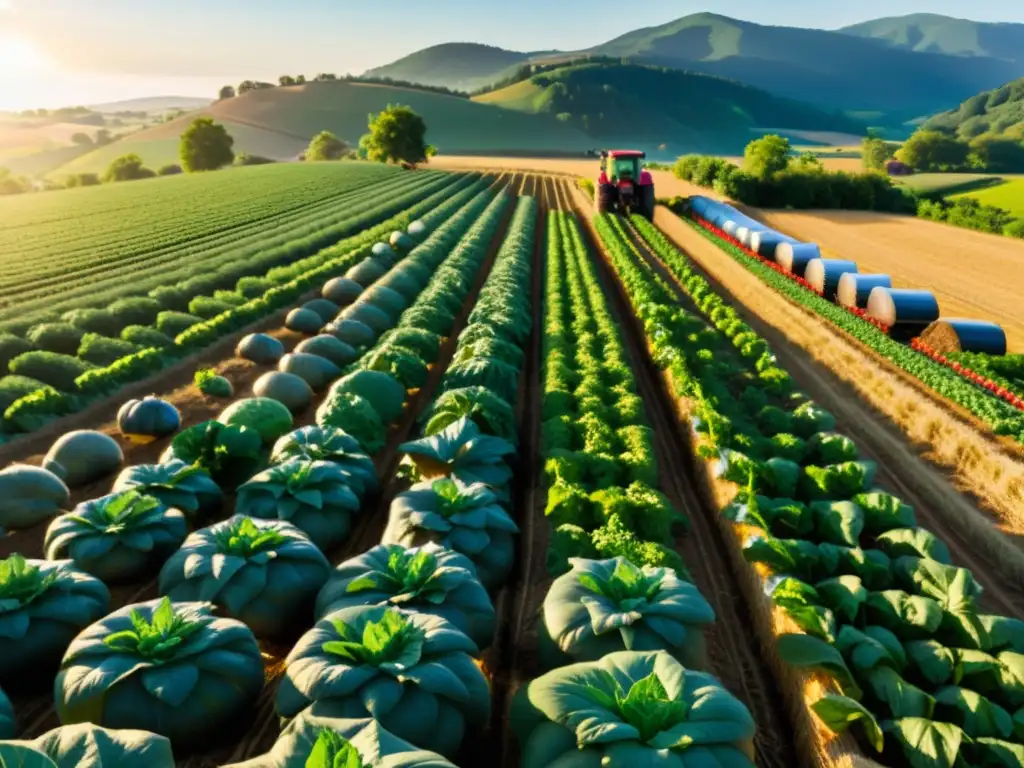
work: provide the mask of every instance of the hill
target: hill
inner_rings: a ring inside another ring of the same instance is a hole
[[[750,141],[753,130],[768,126],[783,126],[793,130],[863,132],[863,127],[840,115],[828,114],[808,105],[774,96],[762,90],[720,78],[667,68],[631,64],[585,63],[554,69],[503,89],[476,97],[475,101],[530,113],[547,113],[601,141],[635,143],[643,148],[658,147],[674,156],[685,152],[735,153]]]
[[[367,129],[367,116],[396,103],[410,106],[423,116],[428,126],[427,140],[444,153],[584,152],[592,143],[583,133],[549,115],[522,113],[453,96],[391,86],[335,81],[259,90],[215,103],[205,109],[137,133],[81,157],[55,171],[55,177],[74,172],[102,172],[114,158],[132,152],[139,154],[150,168],[177,161],[177,143],[182,132],[198,116],[208,116],[224,124],[235,139],[235,151],[284,160],[295,160],[316,133],[328,129],[354,146]]]
[[[941,130],[956,133],[960,138],[968,140],[984,134],[1012,138],[1024,142],[1024,77],[991,90],[980,93],[963,102],[959,108],[932,117],[922,127],[927,130]]]
[[[108,113],[124,112],[128,111],[137,112],[162,113],[176,109],[192,110],[204,108],[214,100],[206,98],[179,96],[157,96],[132,99],[90,106],[89,108],[97,112]]]
[[[527,61],[531,54],[511,51],[497,47],[473,43],[447,43],[423,49],[383,67],[370,70],[363,74],[367,77],[389,78],[465,91],[474,91],[498,80],[507,70]]]
[[[799,28],[764,26],[709,13],[698,13],[667,24],[631,32],[589,51],[598,55],[630,57],[657,64],[725,76],[793,99],[801,99],[831,109],[896,112],[909,117],[942,110],[982,89],[990,88],[1024,74],[1024,68],[1014,63],[990,58],[969,58],[894,48],[877,41],[839,32]]]
[[[987,57],[1018,62],[1024,61],[1024,24],[1014,23],[985,23],[933,14],[914,14],[905,16],[878,19],[843,28],[838,31],[851,35],[883,41],[891,47],[921,52],[948,54],[956,56]]]

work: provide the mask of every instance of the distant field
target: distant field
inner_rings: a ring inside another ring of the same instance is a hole
[[[442,152],[557,151],[583,151],[593,143],[585,135],[547,115],[526,114],[450,96],[411,89],[361,83],[325,82],[256,91],[216,103],[198,112],[134,134],[123,140],[83,156],[51,173],[55,179],[72,172],[102,172],[114,158],[133,151],[151,168],[177,161],[177,142],[181,133],[197,116],[208,116],[225,124],[235,141],[235,152],[245,152],[281,160],[297,158],[317,132],[330,130],[354,146],[367,130],[367,115],[381,111],[390,104],[409,105],[423,117],[428,127],[427,140]]]
[[[1016,215],[1024,217],[1024,178],[1015,178],[986,188],[954,195],[954,199],[960,197],[970,197],[976,199],[983,204],[992,205],[1005,209]]]
[[[922,192],[948,194],[976,189],[990,185],[997,185],[1003,182],[1002,177],[992,174],[944,173],[922,173],[898,179],[900,183],[909,188]]]

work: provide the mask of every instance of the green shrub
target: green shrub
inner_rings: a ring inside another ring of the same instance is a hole
[[[159,313],[156,319],[156,327],[158,331],[172,338],[172,339],[192,326],[202,322],[202,318],[197,317],[193,315],[180,312],[168,311],[164,311]]]
[[[173,338],[149,326],[137,325],[131,325],[124,329],[120,334],[120,338],[140,348],[165,348],[171,346],[174,342]]]
[[[1005,236],[1024,239],[1024,218],[1020,218],[1014,220],[1006,225],[1002,231]]]
[[[0,333],[0,371],[6,371],[11,360],[20,355],[35,349],[33,345],[25,339],[10,333]]]
[[[67,323],[43,323],[32,328],[27,335],[27,340],[39,349],[60,354],[75,355],[86,332]]]
[[[192,295],[182,289],[177,285],[171,286],[161,286],[150,291],[148,295],[159,303],[163,309],[174,311],[183,311],[187,309]]]
[[[153,298],[145,297],[130,297],[115,301],[108,310],[120,321],[122,327],[133,324],[144,325],[151,324],[160,312],[162,307],[159,301]]]
[[[47,386],[46,384],[38,380],[24,376],[10,375],[0,378],[0,413],[4,412],[18,399]]]
[[[131,343],[120,339],[109,338],[93,333],[88,333],[83,338],[77,354],[82,359],[99,366],[106,366],[121,358],[139,351],[138,347]]]
[[[274,285],[273,281],[263,277],[247,276],[239,279],[236,284],[235,289],[237,292],[250,299],[260,297]]]
[[[73,356],[44,351],[30,351],[19,356],[10,363],[10,373],[36,379],[63,392],[75,392],[75,381],[77,377],[94,368],[92,364]]]
[[[168,164],[159,168],[156,175],[165,176],[177,175],[183,173],[182,169],[179,165],[173,164]]]
[[[204,319],[211,319],[224,312],[232,310],[234,306],[228,302],[221,301],[209,296],[196,296],[189,302],[188,311],[191,314]]]
[[[240,306],[248,300],[244,295],[235,290],[217,290],[214,294],[213,298],[218,301],[226,303],[234,307]]]
[[[122,324],[107,309],[84,308],[69,311],[62,316],[63,320],[76,328],[86,332],[99,334],[110,337],[116,337],[122,328]]]

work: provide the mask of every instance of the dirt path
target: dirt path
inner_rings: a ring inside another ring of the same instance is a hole
[[[639,390],[654,429],[655,445],[663,493],[690,519],[690,531],[677,540],[677,548],[692,573],[696,585],[715,610],[716,620],[706,632],[710,672],[721,679],[726,688],[744,702],[753,714],[758,726],[755,743],[760,768],[791,768],[797,764],[792,727],[778,703],[782,699],[774,678],[762,657],[758,639],[750,629],[749,608],[731,565],[724,541],[713,520],[716,512],[705,505],[700,494],[700,483],[694,471],[691,447],[678,426],[671,398],[665,387],[662,377],[647,353],[643,331],[601,249],[591,225],[585,203],[574,189],[569,194],[584,225],[585,239],[598,267],[600,278],[620,324]]]

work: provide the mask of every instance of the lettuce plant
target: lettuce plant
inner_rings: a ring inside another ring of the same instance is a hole
[[[453,764],[438,754],[423,750],[399,738],[386,730],[374,719],[346,719],[314,716],[304,712],[291,721],[268,753],[244,762],[230,765],[224,768],[441,768],[454,768]]]
[[[19,554],[0,561],[0,683],[16,678],[26,669],[54,669],[68,645],[81,630],[105,614],[109,608],[110,594],[103,582],[76,568],[68,561],[27,560]]]
[[[190,521],[206,519],[218,513],[222,506],[223,494],[220,488],[213,480],[208,470],[199,466],[190,465],[179,459],[174,459],[165,463],[136,465],[126,468],[117,478],[112,488],[113,492],[132,490],[155,497],[165,506],[182,511]]]
[[[437,616],[450,622],[458,629],[466,634],[482,649],[490,645],[496,628],[495,610],[487,591],[478,580],[475,567],[466,556],[431,543],[408,549],[398,544],[382,544],[338,566],[316,598],[316,614],[318,618],[343,608],[362,605],[390,605]]]
[[[389,513],[388,523],[381,542],[411,547],[433,542],[467,556],[473,563],[484,586],[490,589],[500,585],[511,570],[514,554],[514,534],[518,533],[518,527],[505,510],[500,506],[494,493],[483,483],[467,485],[458,480],[443,479],[420,483],[394,498]]]
[[[375,466],[356,439],[342,430],[330,427],[306,426],[285,435],[277,441],[271,454],[271,463],[278,464],[295,459],[311,461],[328,461],[337,465],[349,475],[349,486],[360,498],[379,487],[379,480]]]
[[[15,735],[16,729],[15,714],[10,701],[2,689],[0,689],[0,739],[10,739]]]
[[[215,420],[210,420],[185,429],[177,435],[161,457],[161,464],[177,459],[206,470],[217,484],[224,490],[232,490],[256,473],[262,464],[262,438],[258,432],[245,426],[227,425]]]
[[[236,515],[230,519],[192,533],[164,565],[159,578],[159,592],[176,602],[209,601],[222,608],[227,615],[246,624],[257,637],[282,638],[294,632],[296,627],[308,626],[314,599],[330,574],[330,564],[320,550],[295,525],[277,520],[262,520]]]
[[[385,447],[387,428],[369,400],[363,396],[347,391],[336,391],[332,389],[316,411],[316,424],[325,429],[340,429],[355,438],[366,453],[375,454]]]
[[[44,544],[47,560],[71,559],[76,566],[106,582],[129,581],[158,567],[180,546],[187,533],[187,521],[182,511],[167,508],[157,499],[134,490],[127,490],[105,496],[79,505],[70,513],[57,517],[47,529]]]
[[[489,720],[490,694],[487,681],[472,659],[478,648],[467,636],[441,617],[380,606],[346,608],[328,615],[303,636],[286,659],[286,668],[276,696],[277,713],[289,719],[309,707],[312,715],[350,718],[372,717],[398,737],[449,757],[458,750],[467,727],[481,727]]]
[[[515,452],[514,446],[506,440],[482,433],[479,427],[467,417],[462,417],[436,434],[403,444],[398,449],[407,455],[407,461],[413,465],[415,479],[430,480],[445,477],[455,479],[467,484],[483,483],[497,489],[504,489],[513,474],[503,458]]]
[[[5,765],[16,765],[35,768],[137,768],[142,765],[148,768],[176,768],[170,741],[165,737],[144,731],[127,729],[111,730],[89,723],[80,723],[56,728],[31,741],[7,742],[3,748],[13,748],[14,755],[0,753]]]
[[[578,663],[556,669],[524,685],[513,701],[512,722],[521,748],[522,766],[643,766],[647,765],[753,767],[755,724],[747,708],[709,674],[688,670],[665,651],[649,652],[624,651],[612,653],[595,662]]]
[[[437,434],[462,418],[469,418],[479,429],[482,433],[500,438],[514,444],[518,439],[514,410],[509,403],[487,388],[479,386],[471,386],[454,389],[449,389],[437,398],[424,416],[425,423],[423,434],[429,436]]]
[[[622,557],[607,560],[570,559],[571,570],[554,581],[544,601],[543,616],[547,637],[569,659],[558,659],[558,663],[565,661],[595,661],[609,653],[622,650],[639,651],[665,650],[687,665],[704,666],[703,625],[713,623],[715,612],[694,585],[679,578],[675,572],[666,568],[639,567]]]
[[[198,746],[215,739],[254,703],[263,686],[263,662],[255,637],[247,627],[236,620],[215,618],[208,603],[172,603],[167,597],[121,608],[87,628],[74,640],[65,655],[54,685],[57,713],[63,725],[89,721],[108,728],[145,730],[168,737],[176,748]]]
[[[296,459],[271,467],[255,476],[238,488],[235,512],[242,515],[265,519],[279,519],[293,524],[307,535],[318,548],[326,550],[345,540],[351,528],[353,514],[359,511],[359,499],[349,486],[349,475],[340,466],[328,461],[312,461]]]

